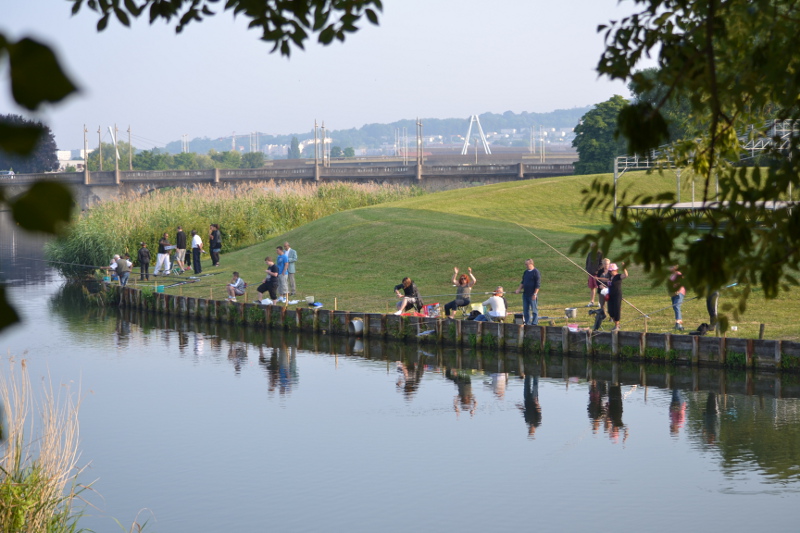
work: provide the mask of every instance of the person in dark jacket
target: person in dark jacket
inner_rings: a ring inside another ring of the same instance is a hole
[[[149,281],[149,269],[151,258],[150,250],[147,247],[146,242],[140,242],[140,248],[138,252],[137,259],[139,263],[140,269],[140,281]]]
[[[176,236],[176,262],[180,268],[183,273],[188,269],[184,262],[186,253],[187,245],[187,238],[185,233],[182,228],[182,226],[178,226]]]
[[[211,254],[212,264],[214,266],[219,266],[220,254],[222,242],[221,232],[218,224],[211,224],[209,228],[209,246]]]
[[[400,315],[408,308],[415,308],[418,310],[422,309],[423,304],[416,286],[411,278],[405,277],[402,282],[394,287],[394,291],[399,299],[397,305],[397,311],[393,314]]]

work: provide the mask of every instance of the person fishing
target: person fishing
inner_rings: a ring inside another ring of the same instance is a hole
[[[523,317],[525,325],[538,325],[538,293],[540,289],[541,281],[541,276],[539,271],[535,268],[533,259],[527,259],[525,262],[526,269],[523,273],[521,282],[515,293],[523,293],[522,299],[523,301]]]
[[[399,299],[397,303],[397,311],[393,314],[400,315],[409,308],[415,308],[418,310],[422,309],[423,303],[416,286],[412,279],[408,277],[404,277],[401,284],[396,285],[394,288],[395,293]]]
[[[147,248],[147,244],[144,242],[140,242],[140,247],[138,251],[137,258],[140,268],[140,281],[149,281],[149,269],[151,258],[150,250]]]
[[[595,243],[590,243],[590,249],[586,258],[585,267],[586,272],[588,275],[588,287],[590,290],[590,300],[588,307],[596,307],[595,300],[598,290],[598,285],[596,277],[596,272],[603,266],[603,253],[601,249],[594,250],[595,247]],[[600,300],[602,303],[602,294]]]
[[[458,267],[454,267],[454,272],[452,282],[456,287],[456,299],[446,304],[445,305],[445,314],[449,319],[451,311],[455,312],[460,307],[470,305],[471,290],[477,281],[470,266],[468,269],[469,277],[465,274],[458,275],[459,271]]]
[[[589,311],[589,315],[595,314],[595,322],[593,327],[593,331],[599,331],[602,327],[602,323],[607,316],[605,311],[609,285],[611,276],[609,269],[611,262],[609,258],[604,258],[601,263],[600,267],[595,274],[595,278],[598,288],[601,288],[599,296],[599,309]]]
[[[623,272],[619,273],[619,267],[615,262],[609,265],[610,276],[608,298],[608,313],[615,324],[614,330],[619,331],[620,327],[622,296],[622,280],[628,277],[627,269],[624,268],[624,263],[620,263],[623,267]]]
[[[672,294],[671,299],[675,317],[675,324],[674,329],[680,331],[684,331],[681,309],[684,299],[686,291],[681,281],[683,276],[676,264],[670,268],[671,274],[669,278]]]

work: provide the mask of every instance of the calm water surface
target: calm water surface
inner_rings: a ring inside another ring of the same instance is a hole
[[[237,329],[132,313],[82,311],[57,298],[62,281],[35,261],[8,258],[6,240],[2,267],[13,297],[25,318],[24,324],[0,335],[2,354],[27,359],[34,379],[49,373],[54,382],[81,385],[82,462],[90,465],[83,481],[97,480],[84,526],[99,532],[121,531],[112,518],[129,525],[136,516],[149,520],[146,532],[277,531],[502,531],[509,530],[584,531],[590,528],[635,528],[647,531],[798,531],[800,492],[800,394],[799,379],[633,365],[592,364],[582,359],[519,357],[464,351],[419,349],[413,346]]]

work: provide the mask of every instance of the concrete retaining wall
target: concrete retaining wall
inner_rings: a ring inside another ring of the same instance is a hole
[[[103,289],[110,292],[108,300],[119,301],[123,307],[179,317],[244,326],[299,331],[382,340],[390,340],[496,351],[571,354],[583,355],[589,358],[654,362],[705,367],[749,368],[767,372],[788,371],[800,373],[800,343],[791,341],[746,339],[621,331],[606,332],[572,331],[565,327],[543,326],[525,326],[517,324],[438,319],[352,312],[300,307],[292,308],[196,298],[159,293],[144,294],[138,289],[108,285]],[[356,328],[354,321],[362,322]]]

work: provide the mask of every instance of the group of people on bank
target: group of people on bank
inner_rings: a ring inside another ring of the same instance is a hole
[[[254,302],[259,304],[264,303],[264,295],[268,293],[270,301],[286,301],[291,296],[296,294],[296,284],[295,280],[297,253],[286,241],[283,246],[276,246],[276,258],[274,262],[271,256],[265,257],[264,261],[267,267],[265,271],[266,275],[256,290],[257,296]],[[244,295],[247,285],[237,272],[233,272],[233,278],[226,288],[228,300],[236,302],[238,296]]]
[[[525,263],[526,269],[523,273],[519,287],[514,292],[518,294],[522,292],[523,312],[523,319],[525,324],[532,325],[538,324],[538,295],[541,285],[541,274],[535,267],[533,259],[527,259]],[[460,308],[468,308],[471,304],[472,290],[477,281],[472,269],[468,266],[468,274],[459,274],[459,268],[454,266],[452,282],[456,289],[456,296],[454,300],[444,305],[445,314],[449,319]],[[394,287],[395,294],[398,298],[396,316],[414,308],[418,313],[425,306],[416,285],[411,278],[405,277],[402,282]],[[478,321],[502,321],[507,317],[508,307],[503,286],[497,286],[489,298],[481,304],[485,312],[478,314],[472,319]]]

